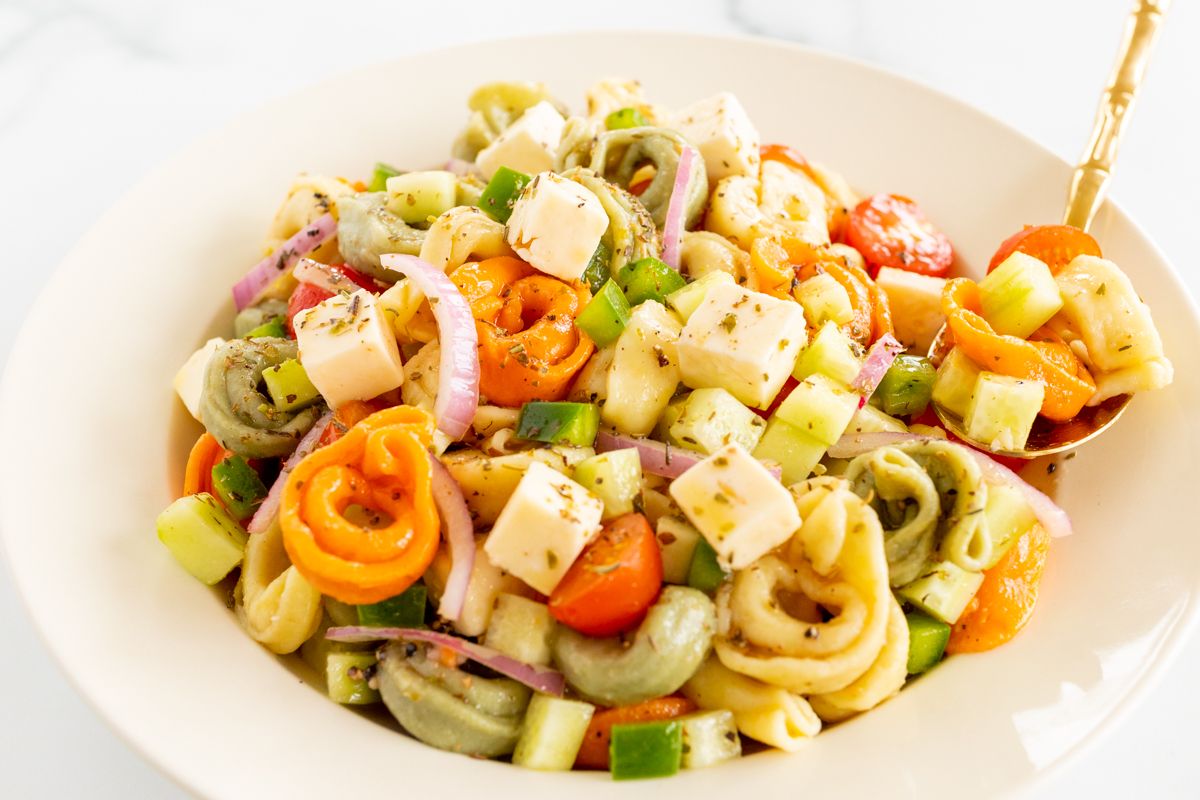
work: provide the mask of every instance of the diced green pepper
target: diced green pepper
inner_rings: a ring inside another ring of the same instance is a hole
[[[559,401],[555,402],[532,401],[524,404],[519,415],[516,436],[521,439],[557,444],[568,444],[585,447],[592,445],[598,432],[599,422],[599,408],[594,404]]]
[[[682,755],[682,727],[677,720],[659,721],[613,725],[610,744],[610,770],[614,780],[623,780],[671,776],[678,772]]]
[[[157,536],[186,571],[207,585],[216,584],[241,563],[247,535],[242,526],[227,513],[210,494],[200,493],[179,498],[160,514],[156,522]]]
[[[243,338],[285,338],[287,334],[284,318],[280,316],[276,316],[247,332]]]
[[[297,359],[287,359],[279,364],[264,370],[262,374],[263,381],[277,410],[288,412],[299,410],[312,404],[320,397],[320,393],[308,377],[306,371]]]
[[[644,127],[649,125],[648,121],[645,117],[638,109],[630,107],[626,107],[610,113],[605,119],[605,125],[608,130],[614,130],[638,127]]]
[[[688,586],[711,594],[716,591],[728,576],[718,562],[716,552],[706,539],[702,537],[696,543],[688,573],[687,582]]]
[[[665,303],[665,297],[683,287],[686,282],[682,276],[663,261],[653,257],[645,257],[622,268],[616,279],[623,290],[631,306],[636,306],[647,300],[654,300],[660,303]]]
[[[913,611],[906,614],[910,641],[907,665],[907,672],[911,675],[923,673],[941,661],[951,633],[951,626],[918,611]]]
[[[400,594],[377,603],[357,606],[359,624],[366,626],[413,628],[424,627],[424,623],[427,598],[427,588],[422,584],[414,584]]]
[[[514,204],[524,188],[533,179],[528,175],[502,166],[495,173],[480,196],[480,207],[493,218],[502,223],[506,223],[511,216]]]
[[[892,363],[872,396],[872,400],[886,413],[893,416],[918,416],[925,410],[930,401],[936,376],[936,370],[927,358],[900,354]]]
[[[368,191],[373,192],[381,192],[386,190],[386,182],[388,178],[402,174],[401,170],[381,162],[376,162],[371,180],[368,185]]]
[[[610,278],[576,318],[576,325],[598,345],[603,347],[616,340],[629,322],[631,311],[630,305],[625,296],[615,282]]]
[[[220,500],[231,513],[239,519],[246,519],[253,515],[268,493],[268,489],[256,471],[239,455],[234,455],[213,466],[211,473],[213,488]]]
[[[337,703],[351,705],[364,705],[380,702],[381,698],[378,690],[370,687],[369,682],[377,667],[377,661],[374,652],[329,652],[326,661],[326,680],[328,695]]]
[[[582,280],[588,284],[593,295],[597,293],[611,277],[610,265],[612,256],[611,249],[602,242],[599,243],[582,275]]]

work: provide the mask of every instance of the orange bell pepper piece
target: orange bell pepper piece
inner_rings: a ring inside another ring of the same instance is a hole
[[[583,283],[570,284],[536,272],[525,261],[505,256],[459,266],[450,276],[471,306],[478,334],[481,372],[480,389],[490,402],[513,408],[531,400],[561,400],[566,394],[575,375],[586,363],[594,351],[594,343],[575,327],[574,319],[592,298],[588,289]]]
[[[1046,386],[1041,415],[1058,423],[1074,418],[1096,390],[1095,382],[1087,369],[1065,342],[1046,328],[1040,329],[1027,341],[1014,336],[997,334],[980,314],[980,297],[978,286],[969,279],[957,278],[948,282],[943,291],[942,307],[956,346],[977,364],[990,371],[1009,376],[1042,382]]]
[[[183,496],[204,493],[213,494],[212,475],[213,467],[231,454],[209,433],[205,432],[198,439],[191,450],[186,464],[182,492]]]
[[[403,592],[425,572],[439,547],[440,521],[431,490],[432,471],[428,450],[436,423],[428,413],[407,405],[375,412],[350,428],[342,437],[304,458],[289,474],[280,505],[280,522],[286,551],[299,572],[318,590],[345,603],[366,604],[382,601]],[[358,513],[346,515],[353,505]]]

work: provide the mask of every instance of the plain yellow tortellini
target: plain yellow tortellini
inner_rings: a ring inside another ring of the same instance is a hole
[[[321,594],[302,576],[290,562],[284,548],[280,526],[276,521],[265,532],[250,536],[246,546],[241,577],[235,593],[237,614],[243,625],[252,637],[275,653],[284,654],[294,652],[316,631],[321,622],[323,611]]]
[[[265,245],[265,252],[270,253],[303,228],[327,213],[334,211],[336,198],[354,193],[353,187],[344,179],[302,172],[294,181],[268,229]],[[310,258],[323,263],[335,263],[338,259],[338,249],[336,237],[332,237],[309,254]]]
[[[426,235],[420,251],[420,258],[446,271],[450,271],[468,261],[514,254],[504,238],[504,226],[490,217],[479,208],[471,206],[458,206],[443,213],[432,223]]]
[[[728,669],[715,657],[710,657],[681,689],[682,693],[702,709],[732,710],[739,731],[750,738],[785,751],[794,752],[821,730],[821,720],[807,701],[801,696],[778,687],[769,685]]]
[[[763,161],[758,181],[748,176],[733,175],[721,179],[712,191],[706,222],[707,229],[729,239],[746,251],[755,239],[764,236],[794,236],[816,246],[830,243],[828,203],[825,193],[817,183],[803,171],[773,160]]]

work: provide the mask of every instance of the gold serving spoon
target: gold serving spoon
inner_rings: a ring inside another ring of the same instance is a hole
[[[1120,141],[1130,119],[1133,104],[1142,81],[1163,17],[1171,0],[1138,0],[1128,19],[1117,60],[1101,100],[1088,146],[1072,177],[1063,222],[1087,232],[1104,198],[1116,158]],[[977,447],[1000,455],[1029,459],[1069,451],[1096,437],[1116,421],[1130,402],[1131,395],[1119,395],[1093,407],[1085,407],[1074,419],[1058,424],[1038,416],[1023,450],[1000,450],[967,437],[962,418],[934,403],[934,409],[940,421],[953,434]],[[954,345],[947,326],[943,324],[930,348],[929,357],[936,366]]]

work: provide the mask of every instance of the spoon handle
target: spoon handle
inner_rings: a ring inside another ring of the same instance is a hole
[[[1072,177],[1063,223],[1087,230],[1103,200],[1116,158],[1120,141],[1126,127],[1164,15],[1170,4],[1170,0],[1138,0],[1128,18],[1117,60],[1101,98],[1088,146]]]

